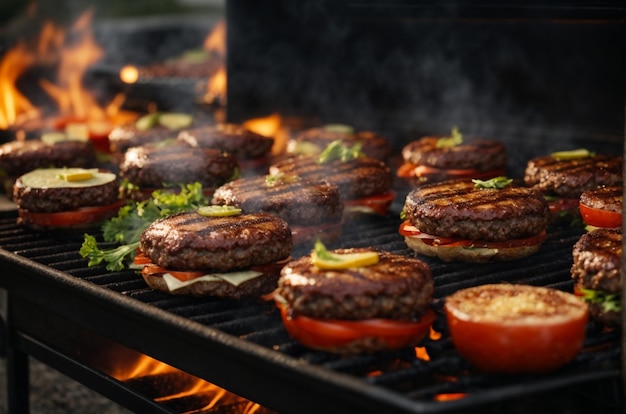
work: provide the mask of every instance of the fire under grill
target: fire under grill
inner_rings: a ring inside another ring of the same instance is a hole
[[[589,322],[584,349],[571,363],[556,372],[543,375],[502,375],[477,372],[457,354],[450,340],[442,310],[444,297],[459,289],[486,283],[508,282],[547,286],[571,291],[570,267],[572,246],[583,231],[581,226],[550,227],[548,239],[536,255],[510,263],[474,264],[447,263],[427,258],[436,283],[435,306],[438,316],[434,326],[436,333],[422,343],[428,357],[413,349],[376,354],[345,357],[307,349],[288,337],[274,304],[260,300],[233,301],[172,296],[149,289],[134,271],[109,272],[103,267],[89,267],[78,252],[83,240],[82,233],[33,232],[17,225],[14,212],[6,212],[0,219],[0,262],[3,269],[0,281],[8,293],[8,341],[9,403],[14,412],[28,412],[27,355],[31,355],[136,412],[180,412],[174,404],[158,404],[140,381],[119,382],[108,374],[107,365],[124,363],[124,348],[142,353],[280,413],[358,412],[441,413],[499,410],[507,406],[507,412],[528,409],[530,403],[561,409],[570,405],[574,410],[588,403],[599,409],[621,407],[620,333]],[[347,247],[372,246],[399,254],[412,255],[397,231],[400,222],[398,206],[388,216],[350,221],[338,245]],[[308,251],[294,251],[295,257]]]

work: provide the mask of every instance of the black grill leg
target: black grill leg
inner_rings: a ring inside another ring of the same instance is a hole
[[[11,320],[11,316],[10,295],[8,296],[9,304],[7,313],[6,342],[6,362],[8,414],[26,414],[30,412],[29,403],[29,355],[19,350],[16,341],[16,333]]]

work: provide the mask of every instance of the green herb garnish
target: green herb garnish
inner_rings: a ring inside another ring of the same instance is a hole
[[[600,304],[605,312],[621,312],[620,294],[616,293],[613,294],[604,292],[597,290],[580,288],[579,290],[582,295],[582,298],[586,301],[593,304]]]
[[[451,136],[440,137],[437,141],[437,148],[448,148],[453,147],[459,145],[463,142],[463,136],[459,131],[458,127],[454,126],[451,132]]]
[[[319,165],[325,163],[335,160],[340,160],[344,162],[350,161],[358,158],[364,155],[361,151],[361,143],[357,143],[350,147],[343,144],[341,140],[336,140],[331,142],[319,156],[317,161]]]
[[[506,187],[510,185],[513,181],[513,179],[508,178],[504,176],[500,176],[485,181],[477,179],[472,179],[475,188],[484,189],[501,189]]]
[[[151,198],[145,201],[127,204],[120,209],[117,216],[106,221],[102,226],[103,239],[105,243],[118,243],[119,247],[108,249],[101,249],[98,245],[94,236],[85,234],[83,244],[79,252],[81,256],[89,259],[89,266],[95,266],[103,262],[107,262],[106,269],[112,271],[116,271],[124,269],[127,263],[133,259],[138,246],[141,233],[154,221],[159,218],[164,217],[180,212],[192,210],[207,205],[208,201],[202,191],[202,186],[199,182],[181,186],[181,190],[178,194],[165,190],[158,190],[153,192]]]

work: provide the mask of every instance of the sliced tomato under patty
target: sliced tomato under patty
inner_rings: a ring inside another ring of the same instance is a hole
[[[421,232],[406,219],[400,226],[399,232],[402,236],[419,238],[423,242],[432,246],[451,247],[462,247],[464,246],[478,248],[487,248],[496,249],[511,248],[527,246],[533,246],[543,242],[547,234],[545,230],[536,235],[531,236],[524,238],[512,239],[504,241],[498,242],[479,240],[473,240],[457,238],[442,237]]]
[[[373,211],[375,213],[381,215],[385,215],[396,197],[396,193],[393,191],[388,191],[382,194],[365,197],[353,200],[347,200],[343,203],[346,208],[363,207]]]
[[[579,202],[579,208],[583,221],[587,224],[595,227],[608,228],[616,228],[622,226],[622,216],[621,212],[614,212],[591,207]]]
[[[281,312],[281,316],[287,332],[296,340],[306,346],[317,349],[330,350],[339,350],[357,341],[375,337],[379,341],[384,342],[386,349],[396,349],[415,345],[428,334],[431,326],[435,319],[435,314],[430,308],[423,314],[418,321],[405,321],[386,319],[349,320],[327,319],[318,319],[300,315],[296,316],[290,315],[286,305],[282,303],[276,302]]]
[[[120,200],[116,202],[105,206],[84,207],[70,211],[49,213],[37,212],[33,212],[23,209],[18,209],[18,215],[24,222],[42,227],[67,227],[94,223],[106,220],[116,215],[120,207],[124,205],[126,201]]]

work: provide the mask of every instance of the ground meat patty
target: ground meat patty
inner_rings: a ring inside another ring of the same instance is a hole
[[[507,154],[505,146],[500,142],[493,140],[481,139],[477,138],[465,141],[461,144],[450,147],[437,147],[438,137],[425,137],[407,144],[402,150],[402,156],[405,162],[416,165],[423,165],[436,168],[445,169],[475,169],[481,171],[487,171],[505,167],[507,162]]]
[[[364,154],[368,156],[385,162],[392,155],[392,146],[388,139],[379,134],[372,131],[353,131],[337,129],[326,127],[319,127],[305,130],[296,135],[289,143],[287,150],[289,153],[310,155],[321,153],[331,142],[339,140],[344,144],[351,147],[357,144],[361,144],[361,149]]]
[[[261,176],[255,177],[241,178],[230,182],[218,188],[213,195],[212,204],[219,205],[231,205],[240,208],[245,212],[269,212],[277,215],[292,225],[309,226],[327,223],[336,223],[342,221],[343,205],[340,200],[338,187],[325,182],[317,183],[301,180],[296,177],[288,177],[276,178]]]
[[[270,174],[278,174],[297,175],[303,179],[315,182],[326,181],[338,187],[342,200],[352,200],[384,193],[390,190],[393,178],[391,170],[384,162],[368,157],[362,157],[349,161],[336,160],[321,164],[317,162],[317,157],[305,156],[297,156],[282,160],[269,167]]]
[[[28,186],[23,183],[20,176],[15,183],[13,193],[13,200],[20,208],[35,213],[39,212],[50,213],[75,210],[82,207],[104,206],[115,203],[119,200],[119,186],[120,184],[118,179],[104,184],[94,186],[82,187],[67,187],[33,188]]]
[[[536,189],[543,193],[566,198],[579,198],[582,192],[602,186],[608,186],[621,185],[622,181],[623,158],[620,156],[597,155],[584,158],[568,160],[558,160],[551,156],[538,157],[529,161],[525,170],[524,180],[527,185]]]
[[[25,140],[23,141],[14,141],[6,143],[0,146],[0,168],[8,177],[16,177],[38,168],[61,167],[85,167],[87,168],[96,166],[96,156],[92,141],[62,141],[51,144],[46,143],[40,140]]]
[[[342,270],[324,270],[313,265],[311,257],[305,256],[291,262],[282,269],[276,293],[287,301],[291,312],[295,315],[303,315],[316,318],[343,319],[354,320],[376,318],[383,318],[407,320],[415,320],[429,307],[434,289],[433,279],[429,267],[420,260],[386,252],[379,252],[380,260],[376,265]],[[334,253],[347,253],[373,250],[368,248],[338,249]]]
[[[239,160],[249,160],[267,156],[270,152],[274,143],[274,138],[263,136],[247,129],[241,125],[226,123],[227,124],[208,125],[196,127],[184,130],[178,134],[177,139],[195,147],[218,149],[231,154]]]
[[[288,224],[277,216],[265,213],[247,214],[223,217],[205,217],[194,211],[173,215],[153,222],[142,234],[140,240],[140,249],[157,265],[170,269],[189,270],[199,270],[210,269],[223,272],[235,269],[270,263],[287,258],[291,254],[292,238]]]
[[[606,211],[621,213],[622,211],[623,188],[620,186],[611,186],[609,187],[602,187],[592,190],[588,190],[583,192],[580,197],[580,203],[590,207]]]
[[[120,176],[133,184],[143,188],[159,188],[186,183],[200,182],[204,188],[214,189],[235,177],[238,165],[234,157],[219,150],[194,148],[184,143],[173,141],[168,142],[156,143],[131,148],[127,150],[119,166]]]
[[[422,232],[440,236],[474,240],[503,241],[536,235],[545,230],[549,220],[549,207],[543,196],[534,190],[523,187],[511,185],[501,189],[477,188],[471,180],[454,180],[440,183],[433,183],[413,190],[407,195],[403,210],[408,220]]]
[[[622,234],[620,229],[597,229],[582,235],[573,248],[573,264],[571,268],[571,275],[579,287],[601,291],[610,294],[621,295],[621,273],[620,269],[622,252]],[[611,325],[619,326],[621,319],[620,312],[611,311],[607,312],[600,305],[591,303],[590,307],[591,315],[602,322]]]
[[[150,143],[162,141],[175,138],[177,132],[163,126],[157,125],[146,130],[138,130],[134,124],[115,127],[109,134],[109,147],[112,153],[125,153],[129,148],[144,145]]]

